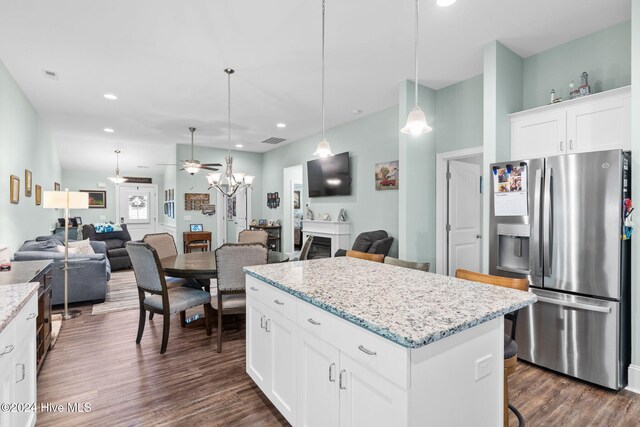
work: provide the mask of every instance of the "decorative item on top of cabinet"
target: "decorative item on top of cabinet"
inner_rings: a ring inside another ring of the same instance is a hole
[[[309,206],[307,206],[306,209],[306,219],[309,220],[314,220],[314,214],[312,210],[311,210]]]
[[[322,216],[322,221],[331,221],[331,217],[328,213],[324,213]]]
[[[280,204],[280,199],[279,194],[280,193],[277,192],[273,193],[267,193],[267,205],[270,209],[274,209],[278,208]]]
[[[346,211],[344,208],[340,210],[338,217],[338,221],[341,222],[346,222],[347,214],[346,215]]]

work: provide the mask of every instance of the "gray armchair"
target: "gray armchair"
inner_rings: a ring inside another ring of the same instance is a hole
[[[394,239],[395,238],[389,236],[387,232],[383,230],[378,230],[376,231],[364,232],[359,235],[354,242],[352,249],[354,251],[362,252],[372,254],[380,254],[387,256],[389,252]],[[336,257],[341,256],[346,256],[346,250],[339,249],[335,254]]]
[[[107,248],[105,242],[90,242],[95,254],[69,254],[69,261],[70,269],[68,273],[68,302],[72,303],[88,301],[102,302],[106,298],[107,284],[111,276],[111,270],[109,261],[107,257]],[[47,260],[54,260],[52,271],[52,305],[64,304],[64,255],[56,248],[63,245],[60,241],[54,238],[49,240],[33,241],[27,241],[14,255],[14,261]]]

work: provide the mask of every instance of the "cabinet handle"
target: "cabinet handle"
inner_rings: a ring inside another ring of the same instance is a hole
[[[335,382],[335,369],[336,365],[337,364],[333,363],[329,366],[329,381],[331,382]]]
[[[344,380],[344,376],[346,373],[346,371],[345,370],[341,370],[339,376],[339,388],[343,390],[346,389],[346,381]]]
[[[368,355],[373,356],[377,355],[377,353],[368,349],[362,345],[359,345],[358,349]]]
[[[318,322],[311,318],[310,319],[309,317],[308,322],[315,326],[320,326],[321,324],[322,323]]]
[[[37,316],[37,314],[35,313],[31,313],[26,319],[26,320],[30,320],[36,318]]]
[[[252,286],[249,288],[253,291],[257,292],[258,290],[259,289]]]
[[[16,367],[21,365],[22,377],[20,380],[16,381],[16,383],[20,383],[22,381],[26,378],[26,374],[25,365],[21,363],[16,364]]]
[[[569,145],[570,150],[573,150],[573,140],[570,140]]]
[[[261,328],[265,329],[265,319],[267,317],[263,315],[260,320]]]
[[[285,303],[276,299],[277,300],[274,300],[275,303],[279,305],[283,306]]]
[[[271,321],[270,319],[267,319],[265,324],[265,328],[266,332],[270,332],[271,331],[270,327]]]
[[[2,353],[0,353],[0,357],[1,356],[11,353],[14,350],[15,346],[13,345],[7,345]]]
[[[564,148],[563,141],[560,141],[560,150],[563,151],[564,151]]]

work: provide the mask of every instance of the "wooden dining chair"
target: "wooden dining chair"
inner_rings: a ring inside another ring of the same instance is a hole
[[[127,242],[126,248],[132,263],[138,289],[140,309],[139,323],[136,344],[140,343],[144,330],[146,315],[146,311],[163,315],[163,331],[161,347],[161,354],[165,353],[167,347],[170,325],[170,315],[184,312],[190,308],[203,305],[205,313],[205,323],[207,335],[211,335],[211,294],[203,290],[184,286],[168,289],[158,254],[155,249],[143,242]]]
[[[391,257],[387,256],[384,259],[384,263],[401,267],[417,270],[421,271],[428,272],[430,268],[430,263],[413,262]]]
[[[348,257],[355,258],[381,263],[383,262],[385,257],[384,254],[378,254],[366,253],[352,250],[348,250],[346,253],[347,258]]]
[[[267,246],[268,242],[268,233],[263,230],[244,230],[239,233],[238,238],[238,243],[259,243]]]
[[[518,419],[520,426],[524,426],[525,422],[523,417],[519,411],[514,406],[509,403],[508,390],[508,376],[515,372],[517,363],[517,355],[518,347],[515,338],[518,311],[505,315],[506,319],[511,321],[511,331],[510,335],[504,335],[504,401],[503,405],[504,409],[504,426],[508,427],[509,423],[508,412],[509,408],[515,414]],[[527,279],[521,279],[490,275],[470,271],[461,269],[456,270],[456,277],[462,279],[523,291],[528,291],[529,283]]]
[[[314,237],[313,235],[308,235],[301,249],[300,254],[297,260],[299,261],[303,261],[307,260]]]
[[[237,244],[224,244],[215,250],[217,273],[217,291],[212,297],[216,302],[214,309],[217,313],[217,352],[221,353],[222,345],[223,315],[230,314],[242,314],[246,312],[246,277],[243,267],[267,264],[268,260],[268,248],[260,243],[239,243]]]

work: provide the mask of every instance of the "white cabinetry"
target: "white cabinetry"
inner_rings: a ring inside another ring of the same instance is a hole
[[[38,296],[36,292],[0,334],[0,402],[19,405],[10,412],[0,411],[0,426],[35,426],[36,412],[30,409],[35,408],[36,400],[36,319],[38,311]]]
[[[585,97],[511,114],[512,132],[512,159],[517,160],[602,150],[616,149],[631,150],[630,127],[631,112],[630,97],[630,87],[621,88]]]

